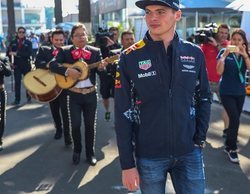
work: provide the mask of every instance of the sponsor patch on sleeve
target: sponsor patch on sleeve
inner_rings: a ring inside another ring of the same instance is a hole
[[[117,66],[117,69],[115,79],[115,88],[120,89],[118,88],[122,88],[120,77],[119,66]]]
[[[132,51],[140,49],[144,47],[145,46],[145,42],[142,40],[139,41],[131,46],[127,49],[125,51],[126,55],[130,53]]]

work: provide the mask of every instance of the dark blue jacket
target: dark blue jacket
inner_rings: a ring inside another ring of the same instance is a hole
[[[199,47],[191,43],[179,39],[177,33],[166,51],[162,41],[153,41],[147,32],[144,39],[138,42],[123,52],[120,59],[116,75],[115,89],[115,125],[117,136],[117,141],[122,169],[134,168],[135,164],[133,152],[134,152],[133,139],[135,140],[135,157],[152,159],[169,158],[183,155],[190,152],[194,149],[194,144],[199,144],[206,139],[206,135],[210,116],[211,97],[205,65],[205,60],[202,52]]]

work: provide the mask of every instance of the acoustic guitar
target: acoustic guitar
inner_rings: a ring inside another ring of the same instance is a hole
[[[63,89],[67,89],[72,87],[79,81],[87,79],[89,75],[89,70],[94,68],[98,67],[101,62],[101,61],[91,64],[88,65],[86,62],[82,61],[78,61],[73,64],[69,64],[65,63],[61,64],[65,67],[70,68],[74,68],[81,72],[81,75],[77,80],[70,77],[59,74],[55,74],[55,78],[58,86]],[[115,55],[108,58],[104,58],[107,63],[112,63],[119,58],[119,55]]]
[[[37,69],[27,73],[24,77],[23,81],[24,85],[31,97],[41,102],[49,102],[57,98],[61,92],[63,88],[58,87],[54,74],[48,70],[44,69]]]

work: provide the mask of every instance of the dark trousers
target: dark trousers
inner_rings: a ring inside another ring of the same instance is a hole
[[[71,142],[70,132],[69,127],[69,114],[68,116],[69,110],[68,111],[69,103],[69,97],[66,90],[63,90],[61,94],[54,100],[49,103],[51,112],[56,130],[56,133],[64,133],[64,137],[65,143],[67,143]]]
[[[5,127],[6,115],[6,106],[7,96],[7,92],[5,90],[1,89],[0,92],[0,144],[2,144],[2,139]]]
[[[100,80],[100,92],[103,99],[114,98],[114,88],[115,83],[114,78],[110,75],[104,75],[106,74],[102,75],[101,73]]]
[[[25,67],[15,67],[14,70],[15,87],[15,100],[20,102],[21,96],[21,83],[22,75],[24,75],[28,73],[31,69],[31,67],[29,66]],[[26,90],[26,95],[27,99],[30,98],[30,97],[27,91]]]
[[[221,95],[221,98],[222,104],[226,111],[229,117],[229,126],[228,130],[225,144],[228,148],[232,150],[236,150],[237,148],[237,139],[239,127],[240,119],[240,115],[242,111],[244,103],[245,97],[245,95],[236,96],[226,95]]]
[[[39,49],[32,49],[32,54],[31,58],[32,56],[32,61],[35,61],[38,50]]]
[[[95,154],[95,145],[96,123],[96,117],[97,101],[97,97],[96,92],[94,92],[87,94],[82,94],[69,91],[70,99],[70,116],[72,131],[72,136],[74,144],[74,152],[79,153],[81,153],[82,149],[81,136],[81,125],[82,117],[83,115],[83,119],[85,128],[85,146],[86,156],[88,157]]]

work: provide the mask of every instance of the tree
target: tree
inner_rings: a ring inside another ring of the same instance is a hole
[[[90,23],[91,19],[91,13],[90,4],[90,0],[79,0],[79,22],[86,23]]]
[[[15,19],[14,4],[14,0],[7,0],[7,7],[8,23],[8,41],[11,41],[15,35],[16,29]]]
[[[55,6],[55,10],[54,8],[55,14],[55,24],[57,24],[63,22],[62,15],[62,4],[61,0],[54,0]]]

